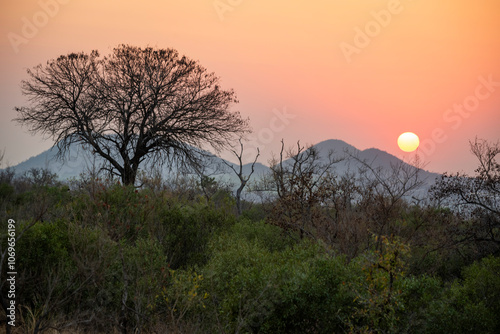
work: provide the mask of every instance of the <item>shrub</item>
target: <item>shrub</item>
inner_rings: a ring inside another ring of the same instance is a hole
[[[176,203],[170,207],[164,207],[158,214],[159,223],[152,225],[152,229],[151,233],[161,242],[165,253],[168,257],[171,268],[174,269],[195,265],[203,265],[208,260],[209,256],[207,246],[210,239],[221,231],[226,230],[235,223],[235,217],[222,211],[216,210],[208,204],[201,204],[183,205]]]
[[[498,318],[500,307],[500,261],[498,258],[488,257],[463,269],[463,280],[455,280],[445,292],[441,298],[430,303],[427,313],[427,322],[423,332],[432,333],[441,333],[445,332],[462,333],[498,333],[500,328],[500,322]]]
[[[101,226],[113,241],[126,240],[131,243],[135,243],[138,239],[151,237],[161,244],[172,269],[183,267],[196,264],[201,265],[209,258],[206,252],[206,246],[212,235],[233,225],[236,217],[225,210],[216,209],[204,200],[200,202],[186,202],[170,197],[166,194],[155,194],[148,190],[139,191],[131,186],[123,186],[116,184],[108,188],[103,185],[93,196],[84,193],[79,195],[71,205],[71,216],[77,221],[84,225],[95,226]]]
[[[425,275],[420,276],[411,276],[403,278],[400,285],[401,292],[400,301],[400,308],[397,315],[400,319],[398,331],[412,333],[425,333],[429,326],[431,320],[429,320],[429,313],[431,305],[435,305],[440,304],[444,309],[446,306],[442,299],[445,288],[441,280],[437,278]]]
[[[355,296],[344,286],[352,277],[343,257],[333,257],[327,254],[321,245],[306,240],[295,246],[287,245],[276,248],[270,247],[266,238],[275,227],[251,223],[256,232],[249,234],[244,222],[236,225],[230,233],[223,234],[211,243],[212,256],[207,265],[203,270],[205,279],[203,285],[210,296],[209,300],[212,323],[224,324],[224,328],[212,329],[213,331],[277,333],[333,332],[345,330],[343,322],[349,305]]]
[[[355,280],[351,286],[356,296],[356,304],[352,309],[352,315],[348,322],[351,331],[360,332],[384,332],[395,333],[400,325],[399,313],[403,311],[401,281],[405,276],[405,262],[410,250],[409,246],[403,243],[398,237],[374,236],[374,244],[378,245],[377,249],[367,252],[355,260],[362,267],[362,274]]]
[[[152,238],[139,238],[133,243],[123,240],[115,243],[100,227],[83,226],[61,220],[51,223],[37,223],[20,238],[17,245],[19,274],[17,283],[19,292],[18,305],[22,305],[26,322],[32,330],[42,330],[49,327],[64,327],[70,324],[73,329],[80,328],[109,332],[115,328],[140,330],[150,328],[157,320],[158,311],[155,306],[157,296],[165,284],[168,274],[167,261],[161,245]]]

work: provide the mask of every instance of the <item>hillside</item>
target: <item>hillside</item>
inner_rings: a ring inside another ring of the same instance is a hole
[[[358,175],[360,170],[367,167],[362,162],[368,163],[374,170],[381,170],[384,174],[390,175],[392,166],[404,166],[410,169],[414,167],[387,152],[374,148],[361,150],[341,140],[335,139],[330,139],[312,146],[319,151],[320,161],[325,162],[328,156],[329,152],[333,152],[334,157],[342,160],[333,166],[334,173],[341,177],[347,174]],[[12,167],[18,176],[32,168],[46,168],[57,174],[60,180],[66,180],[79,177],[84,172],[92,169],[94,165],[99,166],[103,163],[103,159],[97,156],[93,156],[80,145],[74,144],[71,148],[69,156],[63,161],[56,158],[57,147],[53,147],[19,164]],[[239,184],[239,180],[231,169],[227,167],[225,163],[236,165],[212,154],[205,173],[232,185],[236,188]],[[426,182],[419,192],[422,196],[440,174],[419,170],[419,177]],[[257,162],[255,166],[254,178],[270,173],[269,167]],[[162,176],[166,178],[177,173],[177,168],[165,165],[162,169]],[[242,167],[245,174],[249,174],[251,170],[251,164],[247,164]],[[150,170],[147,161],[142,169],[146,171]],[[291,159],[284,161],[285,165],[291,163]]]

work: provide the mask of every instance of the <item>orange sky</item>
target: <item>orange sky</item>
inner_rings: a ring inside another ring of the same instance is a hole
[[[310,2],[295,0],[199,0],[189,1],[69,0],[11,1],[1,0],[0,79],[0,149],[5,149],[5,158],[12,166],[52,146],[52,141],[32,136],[10,120],[16,116],[13,107],[26,103],[18,88],[26,69],[68,52],[98,50],[105,53],[118,44],[125,43],[141,46],[173,47],[222,77],[222,86],[235,89],[241,103],[234,108],[250,119],[254,132],[250,147],[259,146],[263,152],[261,162],[266,164],[271,152],[278,153],[281,137],[291,146],[296,141],[313,144],[328,139],[341,139],[361,149],[376,147],[400,157],[411,157],[398,149],[396,141],[401,132],[411,131],[417,133],[424,144],[419,152],[430,170],[439,172],[464,170],[472,173],[476,163],[468,151],[468,141],[476,136],[495,141],[500,139],[500,2],[496,0],[369,0],[325,0]],[[465,103],[469,110],[452,108]],[[26,27],[34,23],[35,30]]]

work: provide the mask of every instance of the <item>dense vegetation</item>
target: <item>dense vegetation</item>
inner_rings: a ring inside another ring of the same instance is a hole
[[[68,183],[59,183],[50,172],[36,169],[16,178],[10,170],[2,171],[0,177],[1,240],[3,253],[7,243],[7,219],[16,219],[17,228],[17,326],[12,332],[124,333],[129,332],[170,333],[500,333],[500,302],[499,213],[496,201],[462,203],[456,189],[464,190],[471,184],[482,186],[475,192],[480,200],[496,198],[500,182],[500,167],[492,157],[489,171],[479,169],[477,177],[445,176],[429,194],[430,201],[416,203],[405,200],[413,176],[403,173],[367,178],[365,174],[340,178],[328,172],[329,162],[320,162],[314,152],[300,156],[300,145],[294,163],[288,165],[278,162],[274,165],[272,178],[260,181],[277,192],[275,198],[257,203],[243,202],[243,213],[238,216],[234,196],[226,189],[210,179],[210,193],[203,189],[204,183],[178,178],[176,182],[152,180],[144,187],[123,186],[119,182],[86,176]],[[5,270],[2,270],[2,297],[6,298]],[[405,178],[407,182],[389,183],[394,177]],[[471,209],[457,211],[451,204],[465,206]],[[265,186],[255,186],[254,191],[263,190]],[[483,153],[495,147],[485,146]],[[5,326],[5,313],[0,316]]]

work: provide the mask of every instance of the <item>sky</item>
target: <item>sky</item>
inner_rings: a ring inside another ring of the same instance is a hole
[[[476,137],[495,142],[500,138],[500,2],[496,0],[319,0],[315,1],[283,0],[199,0],[185,1],[155,0],[142,2],[127,0],[0,0],[0,150],[4,150],[3,166],[15,165],[53,146],[52,139],[29,134],[26,128],[11,120],[17,116],[14,107],[26,105],[26,98],[21,94],[20,82],[27,78],[26,70],[61,55],[73,52],[99,50],[101,54],[107,54],[120,43],[143,47],[173,48],[220,76],[222,87],[234,89],[240,102],[231,108],[249,118],[253,133],[247,138],[245,159],[250,160],[257,146],[261,151],[260,162],[267,164],[272,154],[279,153],[281,138],[288,147],[299,141],[304,145],[317,143],[328,139],[341,139],[361,150],[374,147],[410,161],[417,154],[431,172],[473,172],[478,163],[469,151],[469,141]],[[405,153],[397,147],[397,137],[408,130],[420,136],[421,145],[415,153]],[[232,158],[226,151],[223,157]]]

